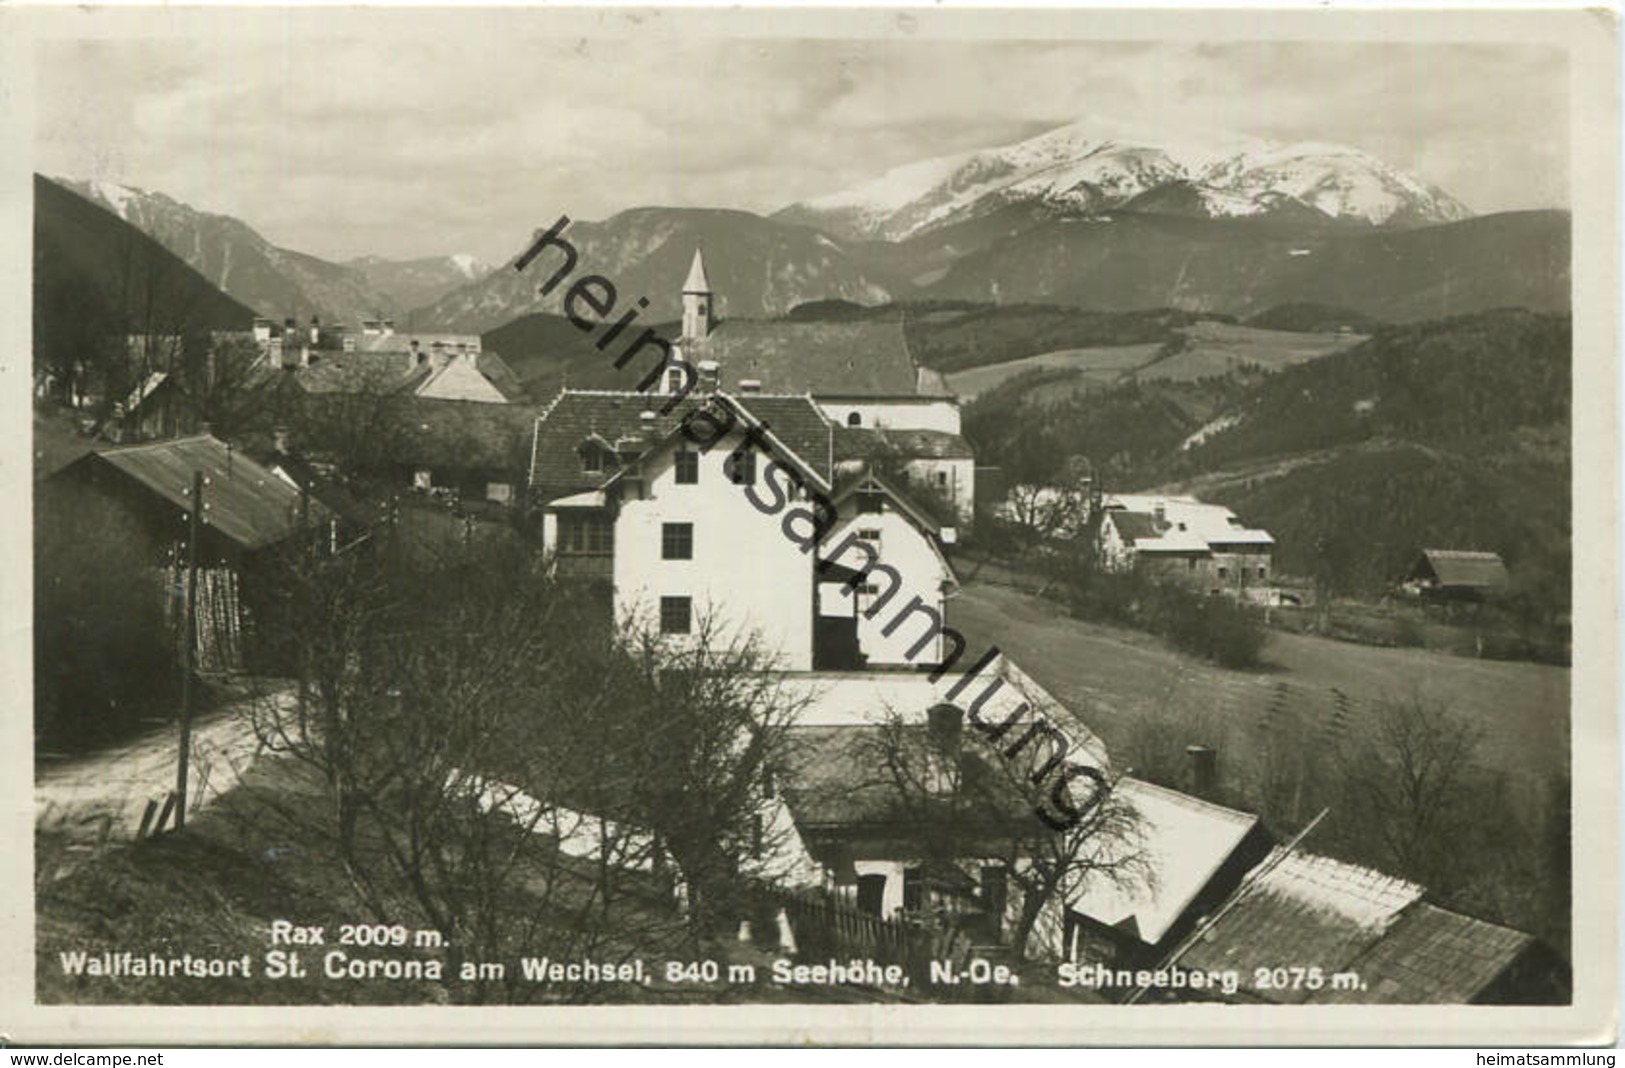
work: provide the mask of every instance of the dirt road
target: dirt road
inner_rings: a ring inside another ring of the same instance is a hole
[[[168,724],[121,746],[37,768],[35,778],[36,829],[62,836],[71,842],[92,843],[108,840],[129,841],[136,836],[149,800],[161,807],[175,785],[178,731]],[[232,787],[258,756],[261,748],[241,704],[226,707],[201,718],[193,727],[190,765],[188,814],[195,813]],[[280,692],[265,699],[292,700],[291,692]]]

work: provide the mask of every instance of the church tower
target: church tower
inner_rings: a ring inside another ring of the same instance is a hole
[[[713,295],[705,272],[702,253],[697,249],[694,255],[689,273],[683,287],[682,296],[683,311],[682,340],[686,342],[702,342],[708,337],[713,323]]]

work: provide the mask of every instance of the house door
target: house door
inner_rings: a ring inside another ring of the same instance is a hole
[[[860,911],[880,918],[883,914],[883,907],[886,879],[885,874],[867,874],[858,876],[857,885],[857,906]]]

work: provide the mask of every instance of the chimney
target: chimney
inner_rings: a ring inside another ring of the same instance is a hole
[[[273,447],[275,452],[280,455],[288,454],[289,432],[286,426],[279,426],[273,429]]]
[[[717,361],[711,360],[704,360],[697,363],[699,387],[708,392],[714,392],[719,388],[720,380],[720,367]]]
[[[1192,791],[1195,796],[1212,801],[1217,789],[1216,749],[1200,745],[1189,745],[1186,750],[1189,760],[1191,772]]]
[[[1164,500],[1157,500],[1154,506],[1154,513],[1156,522],[1159,527],[1166,525],[1166,508]]]

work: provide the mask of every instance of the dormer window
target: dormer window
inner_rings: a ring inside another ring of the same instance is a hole
[[[582,473],[596,475],[605,473],[607,466],[607,458],[605,450],[594,443],[588,442],[583,445],[579,451]]]
[[[850,427],[859,427],[862,421],[860,412],[854,411],[849,413],[846,419],[846,425]]]

